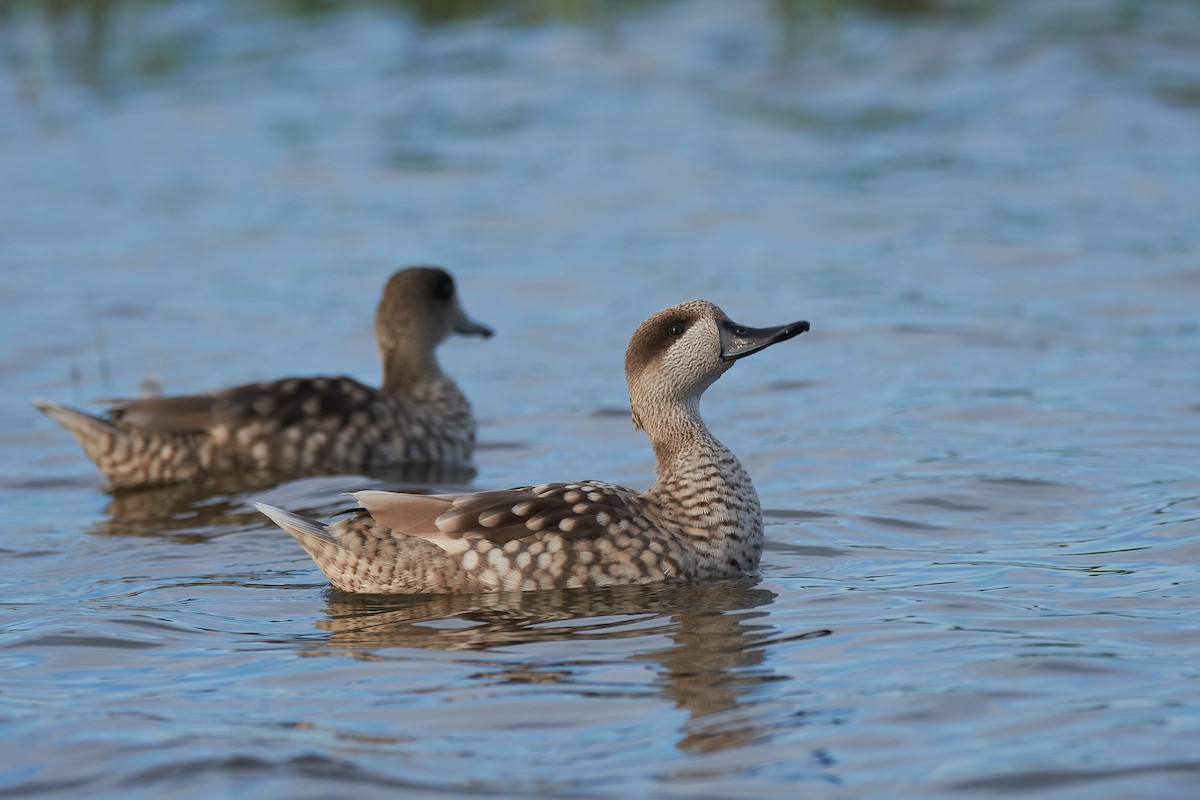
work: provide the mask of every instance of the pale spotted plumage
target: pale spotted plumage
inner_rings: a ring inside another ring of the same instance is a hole
[[[469,319],[459,304],[452,277],[437,267],[412,267],[396,272],[386,285],[375,318],[376,336],[383,364],[383,388],[376,388],[347,377],[292,378],[240,386],[209,394],[129,400],[114,404],[102,418],[46,400],[33,401],[37,407],[72,433],[114,488],[167,484],[215,474],[301,474],[408,464],[469,465],[474,453],[475,425],[467,398],[440,368],[434,351],[452,333],[490,337],[492,330]]]
[[[352,517],[329,526],[261,503],[257,507],[303,545],[336,589],[348,592],[380,594],[470,592],[650,583],[672,578],[698,580],[735,576],[757,568],[762,547],[763,527],[758,495],[741,464],[707,429],[697,407],[702,392],[739,358],[808,330],[807,321],[763,330],[735,325],[715,304],[695,300],[656,313],[635,331],[625,358],[634,424],[646,431],[655,448],[657,480],[644,494],[600,481],[557,483],[467,494],[427,496],[365,490],[354,495],[362,507]]]

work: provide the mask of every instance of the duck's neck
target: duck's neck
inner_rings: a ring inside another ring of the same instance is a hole
[[[639,416],[639,420],[653,445],[656,458],[656,470],[659,481],[676,471],[695,456],[726,449],[710,432],[700,416],[698,402],[662,405],[651,414]]]
[[[433,352],[417,352],[401,348],[390,348],[381,352],[383,372],[382,389],[393,396],[404,398],[420,396],[432,385],[449,381],[442,371]]]
[[[762,515],[758,496],[748,475],[738,459],[707,429],[696,408],[680,407],[671,411],[659,410],[646,428],[655,445],[657,480],[645,496],[653,502],[660,514],[702,549],[731,548],[739,553],[755,554],[762,541]],[[743,562],[739,569],[752,569],[757,563],[757,555],[739,555]]]
[[[382,390],[401,404],[412,417],[423,419],[436,430],[450,430],[473,442],[474,424],[470,403],[454,381],[443,372],[432,354],[422,359],[394,352],[384,354]]]
[[[691,487],[704,498],[729,498],[744,495],[753,499],[754,510],[757,514],[757,496],[748,475],[736,456],[715,437],[707,427],[700,415],[697,403],[660,408],[647,422],[645,428],[654,445],[656,460],[656,483],[652,491],[678,491],[684,487]]]

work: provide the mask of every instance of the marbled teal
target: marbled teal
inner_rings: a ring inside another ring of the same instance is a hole
[[[735,324],[713,303],[697,300],[667,308],[646,320],[635,332],[626,353],[626,372],[634,426],[648,434],[655,451],[657,480],[645,493],[594,480],[544,484],[497,491],[434,496],[363,490],[353,495],[361,506],[349,517],[330,526],[271,506],[257,506],[302,545],[337,590],[354,593],[385,594],[477,592],[649,583],[668,579],[703,580],[734,576],[757,569],[763,542],[763,521],[757,492],[740,462],[707,428],[699,413],[700,395],[738,359],[809,330],[807,321],[756,330]]]
[[[211,393],[119,401],[101,417],[45,400],[34,400],[35,406],[71,432],[115,489],[186,481],[210,475],[278,473],[284,475],[363,469],[401,464],[469,466],[475,446],[475,424],[467,398],[439,366],[435,349],[452,334],[491,337],[491,329],[471,320],[461,308],[452,276],[441,268],[421,266],[398,270],[387,282],[375,316],[375,332],[384,370],[381,389],[347,377],[303,377],[242,385]]]

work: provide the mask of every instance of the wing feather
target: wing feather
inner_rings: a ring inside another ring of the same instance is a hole
[[[161,434],[180,434],[202,432],[210,429],[215,425],[214,410],[217,396],[210,394],[199,394],[127,400],[119,402],[110,408],[109,413],[111,419]]]
[[[410,494],[373,490],[365,490],[352,494],[355,498],[375,521],[395,531],[410,535],[439,537],[443,534],[438,525],[438,519],[452,507],[452,497]]]
[[[632,520],[643,513],[643,505],[636,493],[610,484],[590,482],[581,484],[554,484],[457,495],[427,496],[378,491],[362,491],[353,495],[373,519],[398,533],[424,538],[446,549],[460,550],[466,543],[483,540],[499,546],[514,540],[531,539],[553,532],[569,540],[595,539],[623,520]]]
[[[365,415],[370,420],[375,420],[375,405],[372,401],[380,396],[378,390],[347,377],[310,377],[284,379],[238,386],[214,393],[125,400],[114,404],[108,412],[112,420],[164,434],[190,433],[208,431],[219,425],[238,427],[263,422],[281,430],[311,419],[333,420],[341,424],[350,424],[354,415]]]

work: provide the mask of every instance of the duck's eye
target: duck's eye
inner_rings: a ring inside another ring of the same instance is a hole
[[[433,288],[433,295],[435,299],[442,301],[448,301],[454,296],[454,286],[453,282],[449,277],[443,276],[436,281]]]
[[[681,322],[674,322],[669,325],[668,331],[671,336],[681,336],[685,330],[685,325]]]

